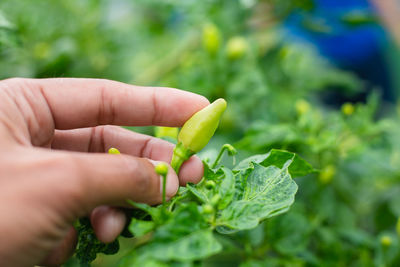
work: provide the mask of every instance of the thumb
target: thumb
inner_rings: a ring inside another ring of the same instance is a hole
[[[154,168],[156,163],[150,160],[126,155],[91,154],[68,152],[73,167],[66,171],[72,182],[72,194],[66,196],[77,203],[81,209],[84,207],[86,213],[90,211],[94,208],[101,205],[126,206],[126,200],[129,199],[139,203],[155,204],[160,203],[162,199],[162,177],[155,172]],[[169,170],[167,179],[166,192],[167,197],[172,197],[177,192],[179,185],[179,181],[177,175],[169,165]]]

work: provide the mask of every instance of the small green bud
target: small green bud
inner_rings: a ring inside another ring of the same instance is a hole
[[[221,200],[221,196],[219,194],[215,194],[211,199],[210,201],[213,206],[216,206],[219,202]]]
[[[215,54],[218,50],[220,46],[221,40],[221,35],[219,29],[213,24],[208,24],[204,26],[203,31],[203,44],[208,53],[213,54]]]
[[[392,243],[392,239],[391,237],[387,235],[383,235],[382,237],[381,235],[380,241],[381,245],[385,247],[389,247]]]
[[[333,178],[336,173],[336,167],[333,165],[327,165],[327,166],[323,168],[319,174],[318,178],[322,184],[327,184],[331,182]]]
[[[206,180],[205,187],[210,190],[211,189],[215,188],[216,184],[214,181],[210,180],[208,180],[207,182]]]
[[[188,149],[195,153],[199,151],[206,146],[209,141],[214,134],[218,126],[221,117],[226,108],[227,104],[224,99],[220,98],[215,101],[211,104],[194,114],[183,126],[178,136],[178,142],[180,142]]]
[[[155,166],[155,170],[157,174],[165,176],[168,174],[168,168],[167,164],[164,163],[160,163]]]
[[[341,109],[343,114],[347,115],[348,116],[352,115],[354,113],[355,109],[354,105],[350,103],[346,103],[342,105]]]
[[[108,151],[109,154],[120,154],[120,151],[118,149],[114,148],[110,148]]]
[[[399,216],[396,226],[396,231],[400,239],[400,218]]]
[[[298,115],[302,115],[308,112],[311,108],[310,103],[303,99],[300,99],[295,102],[295,108]]]
[[[233,156],[237,154],[237,151],[232,145],[228,144],[224,144],[223,147],[223,149],[226,149],[228,153],[229,156]]]
[[[248,47],[248,44],[245,38],[237,36],[228,40],[227,47],[227,55],[229,59],[234,60],[242,58],[243,56],[246,52]]]
[[[206,204],[204,205],[203,206],[203,212],[206,214],[212,214],[214,211],[213,205],[212,207],[210,204]]]

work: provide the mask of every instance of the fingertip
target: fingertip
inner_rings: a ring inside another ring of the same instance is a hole
[[[197,183],[202,179],[204,172],[204,167],[202,162],[200,158],[196,156],[193,156],[183,164],[180,171],[179,176],[180,185],[183,186],[190,182],[191,183]]]
[[[201,95],[198,95],[200,100],[199,103],[200,101],[200,105],[204,107],[210,104],[210,101],[205,97]]]
[[[95,208],[92,212],[90,217],[92,226],[98,239],[105,243],[109,243],[115,240],[122,231],[125,226],[126,222],[126,218],[125,213],[121,210],[112,207],[106,206],[102,206]]]
[[[155,167],[159,164],[162,163],[166,164],[168,166],[168,170],[166,182],[166,196],[169,198],[173,197],[177,192],[179,188],[179,181],[178,176],[173,169],[167,162],[159,161],[149,160]],[[160,195],[162,195],[163,189],[163,183],[164,183],[162,175],[160,175]]]
[[[169,172],[168,170],[167,179],[166,196],[169,198],[173,197],[178,191],[179,187],[179,180],[178,176],[171,166],[168,163]]]

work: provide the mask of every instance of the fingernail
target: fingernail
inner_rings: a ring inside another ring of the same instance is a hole
[[[107,243],[112,242],[119,235],[123,228],[125,224],[126,220],[126,218],[123,212],[120,212],[114,211],[104,218],[103,240]]]
[[[117,209],[106,206],[102,206],[96,208],[92,213],[91,222],[95,230],[97,236],[101,241],[105,243],[109,243],[116,239],[122,230],[124,226],[126,221],[126,217],[124,213]]]

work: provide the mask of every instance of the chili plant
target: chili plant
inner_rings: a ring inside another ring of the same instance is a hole
[[[232,156],[237,152],[230,144],[222,146],[221,151],[214,162],[204,161],[204,178],[197,184],[189,184],[180,188],[176,196],[168,202],[163,198],[163,204],[153,207],[146,204],[128,201],[135,210],[128,226],[129,232],[137,241],[130,251],[123,256],[120,261],[120,266],[169,266],[173,264],[186,264],[190,266],[194,263],[219,253],[224,250],[224,243],[220,241],[221,236],[225,236],[240,231],[254,228],[267,218],[286,212],[294,202],[297,186],[292,177],[305,175],[315,170],[309,164],[295,154],[282,150],[272,150],[268,153],[255,155],[243,160],[232,168],[228,168],[220,164],[220,159],[225,150]],[[226,106],[226,101],[220,99],[195,114],[186,122],[178,136],[178,143],[174,152],[174,157],[179,157],[179,165],[172,158],[172,166],[178,173],[181,163],[195,153],[200,151],[208,142],[216,130],[220,118]],[[106,245],[97,240],[87,220],[81,220],[78,228],[79,242],[76,254],[82,266],[88,266],[98,253],[110,254],[118,251],[118,241]],[[163,196],[165,195],[165,186],[168,168],[165,164],[155,166],[155,171],[164,177]],[[109,153],[118,154],[117,149],[110,149]],[[181,153],[183,148],[186,153]]]

